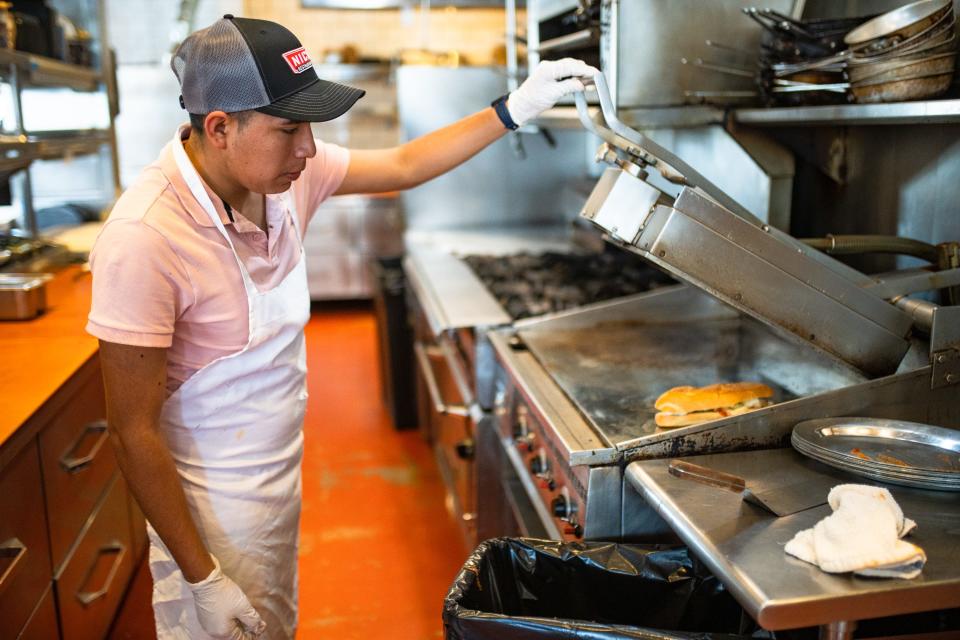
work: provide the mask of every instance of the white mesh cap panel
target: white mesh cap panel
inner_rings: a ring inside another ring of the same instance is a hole
[[[190,35],[178,48],[171,61],[171,67],[179,79],[184,103],[188,112],[201,115],[218,110],[233,112],[259,108],[268,105],[270,101],[255,61],[243,37],[230,20],[222,19],[205,29]]]

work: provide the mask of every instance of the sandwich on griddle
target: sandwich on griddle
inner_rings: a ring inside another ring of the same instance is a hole
[[[703,387],[682,386],[673,388],[665,392],[656,400],[655,407],[658,411],[655,417],[656,424],[662,428],[680,427],[742,414],[770,405],[773,390],[765,384],[754,382],[736,382],[715,384]]]

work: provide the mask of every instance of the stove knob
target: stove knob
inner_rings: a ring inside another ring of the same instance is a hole
[[[455,444],[455,451],[458,457],[463,460],[471,460],[474,458],[475,448],[474,443],[472,439],[466,439]]]
[[[536,475],[538,479],[540,487],[551,491],[555,490],[556,486],[555,480],[554,480],[549,472],[543,472]]]
[[[538,455],[531,459],[529,466],[531,472],[534,476],[538,476],[542,474],[546,471],[546,461],[542,457]]]
[[[524,448],[529,452],[533,452],[534,448],[534,443],[536,440],[536,434],[533,432],[525,432],[519,435],[515,429],[514,441],[517,446]]]
[[[551,503],[551,510],[554,517],[563,520],[569,517],[570,513],[570,508],[568,499],[565,496],[561,495],[554,498]]]

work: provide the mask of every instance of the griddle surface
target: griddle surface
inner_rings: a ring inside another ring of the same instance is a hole
[[[657,324],[626,321],[600,322],[589,328],[568,329],[528,328],[517,331],[523,342],[602,437],[606,438],[611,446],[656,432],[654,401],[659,395],[671,387],[685,385],[701,386],[721,382],[758,379],[752,368],[741,361],[739,350],[739,322],[734,319],[683,323]]]

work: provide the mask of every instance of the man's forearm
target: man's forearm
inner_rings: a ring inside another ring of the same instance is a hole
[[[214,567],[206,548],[190,513],[178,473],[168,449],[160,434],[155,428],[124,425],[119,434],[115,428],[112,432],[112,439],[120,467],[129,487],[145,515],[170,552],[188,582],[199,582],[208,576]]]
[[[506,129],[492,108],[487,108],[441,129],[412,140],[400,147],[401,165],[408,168],[407,181],[403,188],[417,186],[458,166],[507,133]]]
[[[351,150],[350,163],[347,174],[337,191],[337,195],[356,193],[374,193],[401,190],[417,186],[461,164],[504,135],[507,131],[492,108],[487,108],[436,131],[417,138],[398,147],[380,150]]]

